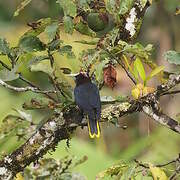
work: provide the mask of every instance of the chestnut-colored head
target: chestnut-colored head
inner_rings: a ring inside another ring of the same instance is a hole
[[[84,84],[90,82],[91,82],[91,80],[89,76],[85,73],[84,72],[80,72],[79,74],[75,76],[75,80],[76,86],[78,86],[82,84]]]

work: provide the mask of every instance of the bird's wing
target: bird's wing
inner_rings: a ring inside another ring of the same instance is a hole
[[[89,92],[90,96],[89,101],[90,105],[94,108],[100,108],[101,107],[100,98],[99,91],[96,85],[92,83],[91,85],[92,87],[91,86],[91,91]]]
[[[90,109],[88,99],[88,94],[85,88],[80,86],[76,87],[75,87],[74,91],[75,101],[78,106],[82,109],[84,110],[88,109],[86,110]]]
[[[92,83],[88,83],[86,84],[85,84],[81,86],[81,85],[77,87],[75,87],[74,92],[75,100],[78,106],[83,107],[83,109],[89,109],[100,108],[100,100],[99,91],[96,85]]]

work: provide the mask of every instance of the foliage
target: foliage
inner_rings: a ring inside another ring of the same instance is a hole
[[[26,139],[35,132],[36,128],[35,124],[33,122],[31,114],[29,114],[21,110],[15,109],[14,110],[16,111],[16,115],[12,115],[10,114],[5,117],[2,121],[2,123],[0,129],[0,135],[1,133],[0,139],[1,139],[5,138],[9,136],[16,135],[18,138],[18,140],[24,140]]]
[[[104,171],[98,174],[97,177],[98,180],[103,179],[110,179],[112,178],[116,180],[121,179],[129,179],[144,178],[148,178],[148,176],[151,180],[152,178],[155,180],[159,179],[160,180],[166,180],[168,179],[166,175],[165,170],[169,170],[168,169],[167,167],[163,168],[157,167],[154,165],[150,163],[148,165],[140,163],[141,164],[137,164],[140,162],[136,161],[133,163],[129,163],[121,162],[117,164],[110,167]]]
[[[133,98],[137,99],[155,91],[155,88],[146,85],[152,78],[158,77],[160,81],[166,81],[162,75],[164,70],[164,66],[159,66],[151,61],[153,46],[149,44],[145,46],[138,42],[132,43],[139,31],[142,21],[140,14],[135,13],[133,14],[135,7],[141,9],[145,8],[148,0],[140,0],[138,5],[135,1],[129,0],[120,1],[110,0],[101,1],[81,0],[74,1],[68,0],[57,0],[57,4],[63,11],[63,16],[61,20],[58,19],[44,18],[28,24],[29,28],[19,39],[18,44],[14,47],[4,38],[0,37],[0,56],[8,58],[8,62],[0,60],[3,69],[0,72],[0,80],[10,83],[16,84],[18,80],[24,81],[25,84],[36,90],[40,94],[38,98],[34,97],[23,104],[23,110],[15,110],[16,114],[10,114],[3,119],[0,130],[1,139],[9,136],[16,135],[20,140],[29,138],[40,126],[42,122],[34,122],[31,114],[24,111],[25,110],[43,110],[49,112],[45,120],[52,114],[56,114],[60,112],[64,112],[69,108],[74,107],[74,103],[72,85],[67,79],[73,76],[73,67],[59,67],[57,62],[62,60],[59,57],[67,58],[69,62],[75,61],[81,64],[76,73],[83,71],[87,72],[93,82],[97,84],[100,89],[107,85],[109,87],[113,89],[117,83],[117,66],[129,73],[135,85],[130,90]],[[24,173],[24,177],[28,179],[34,178],[41,179],[45,178],[56,179],[85,179],[80,175],[71,172],[73,168],[87,159],[86,157],[73,163],[73,158],[67,157],[59,161],[52,159],[42,159],[31,169],[25,169]],[[156,179],[167,179],[166,173],[160,168],[149,164],[148,168],[143,168],[133,163],[120,163],[109,168],[98,175],[98,179],[115,177],[116,179],[123,178],[125,179],[134,178],[139,174]],[[30,73],[42,73],[50,85],[50,89],[46,90],[25,79],[21,70],[21,65]],[[78,43],[88,47],[82,50],[78,53],[75,52],[72,45],[61,38],[61,32],[69,35],[78,32],[81,37],[88,36],[91,40],[77,40],[72,43]],[[180,65],[180,54],[175,51],[167,51],[164,56],[167,61],[176,65]],[[124,101],[124,96],[119,96],[114,99],[110,95],[101,99],[105,103],[109,103]],[[16,17],[32,0],[23,0],[20,4],[14,14]],[[132,22],[130,29],[126,28],[125,23]],[[111,122],[117,126],[117,119]],[[125,33],[125,37],[121,36]]]
[[[72,168],[73,169],[77,166],[83,163],[87,160],[87,157],[85,156],[80,159],[78,159],[75,157],[74,157],[67,156],[62,159],[58,160],[56,160],[52,158],[46,158],[42,159],[33,165],[32,164],[31,168],[26,168],[24,171],[24,179],[50,179],[69,180],[74,180],[76,179],[81,180],[85,180],[86,178],[78,173],[72,172]],[[18,178],[19,174],[16,175],[16,180],[18,180]]]
[[[177,65],[180,65],[180,53],[179,53],[175,51],[167,51],[164,55],[165,58],[169,63]]]

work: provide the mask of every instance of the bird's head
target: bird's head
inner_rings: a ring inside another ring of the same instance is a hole
[[[85,72],[81,72],[75,76],[75,80],[76,86],[78,86],[82,84],[84,84],[90,82],[91,82],[91,80],[87,73]]]

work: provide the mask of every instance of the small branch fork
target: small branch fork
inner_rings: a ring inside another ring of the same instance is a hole
[[[36,93],[39,93],[44,94],[44,95],[55,102],[58,102],[56,99],[49,94],[49,91],[44,91],[42,90],[31,82],[24,78],[21,73],[17,73],[19,74],[19,79],[20,79],[24,82],[30,86],[30,87],[26,88],[28,89],[30,89],[25,91],[31,91],[35,92],[36,91],[40,91]],[[11,70],[4,62],[0,60],[0,64],[5,68],[10,71]],[[22,91],[24,90],[20,91],[18,92],[24,92]],[[29,90],[31,89],[33,89],[33,90]],[[0,84],[2,85],[1,82]],[[14,90],[13,88],[12,90]]]
[[[171,180],[175,180],[175,179],[180,172],[180,153],[179,156],[175,159],[163,164],[158,164],[154,166],[156,167],[160,167],[158,168],[169,166],[167,165],[173,164],[177,167],[176,168],[174,172],[170,177],[169,179]],[[149,169],[149,165],[146,163],[141,162],[136,159],[134,161],[137,165],[138,166],[142,167],[146,169]]]

